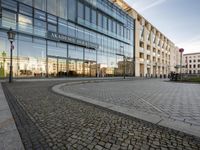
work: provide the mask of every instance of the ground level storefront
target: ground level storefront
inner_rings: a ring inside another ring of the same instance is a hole
[[[115,54],[103,53],[95,49],[73,44],[61,42],[57,42],[52,40],[40,38],[35,37],[30,35],[20,34],[18,33],[14,42],[13,59],[13,77],[43,77],[47,76],[56,77],[72,76],[79,77],[86,76],[91,77],[122,76],[125,72],[127,76],[133,76],[133,64],[132,60],[124,59],[124,57]],[[10,59],[10,44],[7,38],[6,31],[0,31],[0,77],[9,77]]]

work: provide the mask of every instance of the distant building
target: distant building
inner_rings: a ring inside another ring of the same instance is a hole
[[[200,74],[200,52],[198,53],[192,53],[184,54],[183,57],[183,63],[185,66],[185,73],[192,74]]]
[[[178,72],[180,64],[180,57],[179,48],[175,46],[175,44],[161,32],[160,31],[133,8],[127,4],[122,0],[112,0],[121,7],[131,15],[133,16],[135,23],[135,33],[134,37],[135,47],[135,56],[134,60],[135,66],[135,76],[154,76],[152,77],[163,75],[168,75],[171,71],[175,72],[174,71]]]

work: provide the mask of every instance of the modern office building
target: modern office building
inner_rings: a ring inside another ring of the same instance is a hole
[[[135,33],[134,37],[135,43],[135,75],[138,76],[155,76],[166,75],[171,72],[169,71],[173,71],[177,70],[175,68],[179,63],[180,58],[178,54],[178,49],[172,41],[171,41],[154,26],[149,22],[141,15],[122,0],[113,0],[113,2],[114,2],[120,6],[135,19]]]
[[[183,57],[183,63],[185,67],[184,70],[185,70],[184,72],[188,74],[200,74],[200,53],[187,53],[189,54],[184,54]]]
[[[17,0],[0,0],[0,77],[6,77],[9,75],[10,57],[10,44],[7,36],[7,32],[11,27],[17,34],[14,42],[13,59],[13,77],[33,77],[56,76],[122,76],[125,70],[126,75],[134,76],[134,40],[135,31],[134,26],[134,18],[124,10],[109,0]],[[169,47],[165,53],[167,58],[169,57]],[[147,57],[145,53],[143,57]],[[145,69],[142,73],[146,73]],[[165,61],[169,63],[167,59]]]

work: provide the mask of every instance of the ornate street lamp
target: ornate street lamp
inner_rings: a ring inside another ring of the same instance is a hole
[[[185,49],[181,48],[179,49],[180,55],[180,77],[182,80],[182,57],[184,50]]]
[[[13,42],[15,39],[16,32],[12,30],[12,28],[10,28],[10,29],[7,33],[8,37],[8,39],[10,42],[10,68],[9,79],[9,83],[13,82],[12,81],[13,68],[12,63],[12,52],[14,48]]]
[[[126,65],[125,58],[126,60],[124,50],[124,46],[120,46],[120,47],[123,51],[123,56],[122,54],[123,58],[123,65],[124,63],[123,70],[124,70],[123,73],[123,77],[125,80],[126,74],[125,76],[126,72]]]

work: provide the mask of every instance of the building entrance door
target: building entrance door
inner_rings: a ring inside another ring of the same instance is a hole
[[[81,60],[70,59],[69,61],[68,59],[68,75],[72,77],[83,76],[83,61]]]
[[[63,77],[67,76],[67,68],[66,59],[60,59],[59,57],[58,62],[58,74],[57,72],[58,76],[59,77]]]
[[[97,71],[97,65],[95,61],[85,61],[84,64],[84,75],[88,77],[96,77]]]
[[[48,76],[55,77],[57,76],[58,64],[57,58],[54,58],[48,57]]]
[[[67,69],[66,60],[65,58],[49,57],[48,58],[48,75],[52,77],[62,77],[67,76]]]

